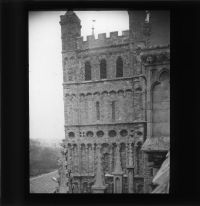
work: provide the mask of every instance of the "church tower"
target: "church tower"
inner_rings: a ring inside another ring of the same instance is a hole
[[[80,20],[77,16],[73,11],[68,10],[65,14],[66,15],[61,15],[60,26],[61,24],[61,30],[62,46],[62,50],[66,52],[70,52],[75,50],[76,48],[76,41],[77,37],[80,37],[81,33],[81,27]]]
[[[62,48],[63,74],[63,87],[65,122],[65,139],[63,144],[66,151],[65,157],[67,162],[67,168],[70,172],[69,192],[74,193],[148,193],[151,191],[150,186],[153,175],[152,171],[156,171],[159,166],[162,159],[169,147],[169,60],[169,47],[165,45],[157,46],[152,46],[150,41],[154,42],[159,39],[156,35],[162,36],[162,29],[159,20],[160,15],[154,12],[144,11],[128,11],[129,17],[129,30],[122,31],[122,35],[118,35],[118,32],[111,32],[108,38],[105,33],[99,34],[97,40],[93,35],[87,36],[86,42],[81,35],[81,22],[77,15],[72,11],[68,11],[60,17]],[[151,155],[159,160],[153,166],[149,166],[152,164]],[[156,152],[149,149],[149,145],[155,144],[155,148]],[[163,147],[156,145],[158,141]],[[167,33],[164,40],[168,40]],[[163,38],[160,38],[159,42],[163,42]],[[163,112],[162,105],[166,106]],[[154,89],[152,94],[152,84]],[[159,123],[161,118],[162,124]]]

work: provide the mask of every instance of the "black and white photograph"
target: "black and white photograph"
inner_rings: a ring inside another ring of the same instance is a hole
[[[169,193],[170,169],[170,10],[90,10],[86,11],[66,9],[66,11],[29,11],[29,92],[30,134],[29,141],[30,193],[149,193]]]

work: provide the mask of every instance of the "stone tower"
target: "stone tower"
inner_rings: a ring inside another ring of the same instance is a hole
[[[78,193],[103,193],[126,193],[149,192],[150,183],[149,164],[148,156],[149,152],[145,147],[147,140],[151,140],[153,136],[150,135],[151,129],[160,135],[155,114],[154,120],[152,121],[153,112],[157,112],[158,116],[162,114],[155,102],[155,109],[150,106],[152,77],[150,72],[154,71],[154,75],[158,78],[162,85],[162,81],[167,81],[169,68],[169,45],[151,47],[151,38],[152,24],[149,11],[128,11],[130,26],[129,30],[123,31],[120,37],[117,32],[111,32],[110,37],[106,37],[105,33],[99,34],[97,39],[92,35],[87,37],[85,42],[81,36],[81,21],[73,11],[67,11],[61,18],[62,48],[63,70],[63,85],[65,121],[65,137],[64,144],[67,152],[65,157],[67,161],[67,166],[72,175],[71,192]],[[165,85],[156,88],[161,92],[163,88],[170,88]],[[166,103],[166,112],[168,112],[168,103]],[[164,63],[166,69],[161,68]],[[151,60],[155,55],[158,56]]]

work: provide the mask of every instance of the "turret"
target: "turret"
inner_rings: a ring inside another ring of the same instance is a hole
[[[74,51],[76,48],[76,41],[77,37],[80,37],[81,33],[81,22],[79,18],[77,16],[73,11],[68,10],[65,14],[60,16],[61,33],[62,43],[62,50],[67,52],[70,51]]]
[[[142,41],[144,39],[144,35],[143,30],[146,17],[146,12],[144,11],[128,11],[129,15],[129,24],[130,36],[130,40],[133,41]]]

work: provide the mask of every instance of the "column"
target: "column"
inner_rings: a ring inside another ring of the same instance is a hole
[[[144,152],[143,156],[144,158],[144,193],[149,193],[150,191],[150,185],[151,181],[149,177],[150,177],[150,169],[148,165],[149,164],[148,159],[148,154]]]
[[[114,193],[122,193],[122,181],[123,173],[121,165],[120,154],[120,145],[121,144],[117,143],[116,154],[116,162],[113,174],[114,176]]]
[[[110,165],[109,172],[110,173],[112,173],[112,167],[113,153],[113,146],[111,142],[110,147],[110,163],[109,167]]]
[[[95,179],[95,183],[92,187],[92,192],[95,193],[104,193],[104,192],[106,188],[105,184],[104,183],[104,178],[102,170],[101,156],[100,147],[101,149],[101,144],[98,144],[97,147],[98,162],[97,163],[97,170]]]
[[[86,152],[85,150],[86,162],[85,160],[86,164],[86,169],[87,171],[86,172],[88,175],[89,171],[89,146],[90,145],[86,144],[86,149],[85,147]]]

